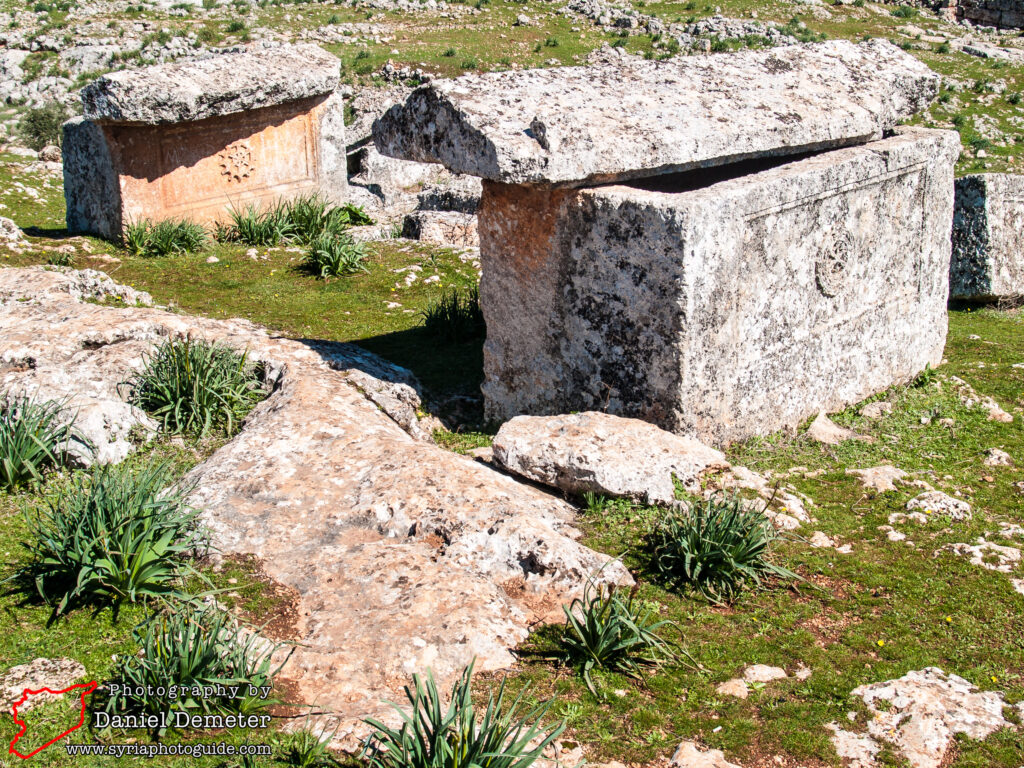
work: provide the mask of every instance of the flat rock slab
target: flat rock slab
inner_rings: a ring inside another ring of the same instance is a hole
[[[443,163],[449,170],[511,184],[537,183],[570,185],[637,178],[767,156],[779,156],[866,142],[927,106],[937,93],[940,79],[923,64],[886,41],[874,40],[859,45],[843,41],[654,62],[630,58],[602,65],[493,73],[432,82],[418,89],[374,123],[374,138],[380,152],[400,159]]]
[[[570,493],[591,492],[667,505],[675,499],[674,477],[688,492],[699,493],[701,476],[708,471],[729,468],[724,454],[691,438],[677,436],[646,422],[597,412],[545,417],[519,416],[503,425],[493,441],[494,459],[509,471]]]
[[[37,658],[31,662],[15,666],[0,675],[0,713],[9,714],[14,703],[21,699],[25,689],[39,691],[46,688],[56,691],[66,689],[87,675],[85,667],[77,661],[66,658]],[[22,713],[49,700],[58,699],[59,695],[42,694],[29,697],[18,709]]]
[[[359,722],[365,715],[394,718],[382,700],[399,700],[411,674],[432,668],[443,688],[476,656],[478,670],[502,668],[513,662],[510,649],[527,637],[531,621],[550,618],[592,577],[627,584],[632,579],[618,562],[581,546],[572,523],[574,510],[562,501],[482,465],[413,437],[363,392],[369,376],[386,373],[386,362],[345,352],[346,345],[314,345],[273,337],[251,323],[189,317],[147,308],[121,308],[80,301],[77,272],[0,268],[0,355],[30,357],[38,368],[67,367],[71,388],[83,356],[110,381],[123,382],[138,367],[141,354],[168,337],[196,336],[229,344],[265,364],[275,384],[274,392],[249,415],[241,432],[184,480],[221,556],[254,555],[264,574],[291,598],[291,621],[274,636],[300,645],[283,672],[297,698],[327,712],[339,746],[353,747],[366,730]]]
[[[866,736],[845,731],[835,724],[828,727],[833,731],[832,740],[840,756],[858,768],[873,766],[882,743],[886,742],[914,768],[940,768],[955,736],[961,734],[977,741],[1012,723],[1003,718],[1003,709],[1006,704],[1001,693],[980,691],[967,680],[934,667],[929,667],[919,671],[912,671],[901,678],[859,687],[852,694],[862,698],[871,713]]]
[[[315,45],[303,44],[212,56],[199,60],[110,73],[101,77],[82,90],[84,118],[99,122],[124,122],[157,125],[193,121],[258,109],[332,93],[338,85],[340,69],[337,58]]]

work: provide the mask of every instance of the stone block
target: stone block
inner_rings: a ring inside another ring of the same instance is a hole
[[[1024,176],[1009,174],[978,174],[964,177],[956,181],[950,285],[951,299],[988,301],[1024,296]]]
[[[883,132],[925,107],[937,93],[939,78],[923,64],[887,41],[875,40],[857,45],[845,40],[748,52],[647,61],[632,56],[600,65],[492,73],[434,81],[415,90],[403,104],[395,106],[374,123],[374,140],[382,154],[408,160],[443,163],[450,171],[508,184],[551,184],[571,186],[632,179],[735,162],[767,155],[779,156],[850,145],[882,137]]]
[[[346,198],[347,176],[342,98],[333,91],[337,83],[338,60],[314,46],[293,46],[240,54],[227,54],[204,60],[105,75],[82,92],[86,115],[66,123],[64,172],[68,230],[116,239],[127,223],[137,220],[189,219],[204,225],[227,219],[229,210],[252,204],[263,205],[283,198],[316,191],[339,203]]]
[[[481,302],[487,322],[484,392],[488,419],[503,421],[520,414],[546,415],[591,410],[644,419],[668,430],[719,445],[795,426],[818,412],[842,409],[940,362],[945,341],[953,193],[953,166],[960,144],[954,132],[901,128],[896,135],[862,146],[818,153],[796,160],[765,160],[593,189],[557,189],[485,182],[479,219],[483,271]]]
[[[477,216],[453,211],[415,211],[405,216],[402,235],[408,238],[431,244],[474,248],[479,247]]]

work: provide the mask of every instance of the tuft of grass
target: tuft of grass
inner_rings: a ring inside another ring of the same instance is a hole
[[[492,768],[529,768],[564,729],[564,722],[544,727],[540,722],[550,707],[550,702],[522,711],[523,692],[506,705],[505,684],[501,685],[496,696],[492,693],[482,714],[478,714],[472,699],[471,686],[473,664],[469,664],[455,684],[446,706],[430,671],[425,681],[420,675],[414,675],[412,688],[406,685],[405,690],[412,712],[393,705],[403,720],[400,729],[391,728],[374,719],[364,721],[377,730],[370,736],[362,756],[371,768],[454,768],[476,765]]]
[[[485,336],[486,327],[479,301],[479,289],[475,287],[463,293],[454,288],[446,291],[439,300],[431,304],[420,313],[423,319],[423,326],[430,335],[444,342],[458,343]]]
[[[324,234],[339,235],[349,227],[372,223],[372,220],[361,207],[351,204],[336,207],[317,192],[296,198],[283,205],[284,214],[290,225],[292,239],[303,244],[311,244]]]
[[[281,759],[289,766],[296,768],[331,768],[341,765],[328,750],[328,746],[337,729],[333,732],[328,732],[325,725],[318,732],[309,727],[308,716],[306,727],[281,739]]]
[[[312,239],[302,265],[311,273],[323,278],[343,276],[361,271],[368,271],[363,263],[367,257],[366,249],[343,232],[336,233],[327,231]]]
[[[669,510],[651,535],[652,563],[654,570],[672,586],[691,586],[707,599],[718,604],[734,602],[748,583],[759,587],[764,576],[775,576],[785,579],[798,579],[798,575],[769,561],[769,548],[780,536],[763,512],[748,508],[742,498],[717,495],[696,504],[689,511]]]
[[[240,210],[233,208],[230,212],[232,225],[226,232],[227,239],[255,247],[273,247],[290,238],[294,231],[288,215],[287,205],[279,204],[263,208],[250,204]]]
[[[193,434],[204,436],[215,430],[223,429],[228,436],[235,431],[244,417],[267,393],[261,382],[261,366],[250,363],[248,356],[221,344],[190,338],[165,340],[145,361],[143,369],[128,382],[131,402],[148,413],[160,422],[164,431],[176,434]]]
[[[186,505],[183,491],[164,491],[173,479],[169,465],[163,462],[135,472],[123,466],[105,466],[73,479],[67,491],[48,503],[46,511],[28,518],[29,540],[24,544],[32,559],[22,575],[32,579],[40,596],[52,607],[54,619],[79,604],[111,605],[116,615],[122,603],[186,597],[177,586],[183,571],[179,561],[202,544],[197,529],[197,512]]]
[[[30,482],[40,482],[47,469],[63,462],[68,442],[74,440],[86,442],[73,428],[73,419],[67,419],[63,414],[64,403],[52,401],[38,401],[28,396],[12,396],[0,394],[0,488],[8,491],[25,485]]]
[[[197,714],[254,713],[276,703],[275,698],[249,694],[248,686],[272,687],[276,675],[287,661],[275,666],[271,658],[280,646],[266,641],[257,634],[242,627],[228,614],[214,606],[201,609],[190,603],[183,603],[152,617],[134,630],[133,635],[141,650],[139,654],[120,659],[113,675],[118,683],[144,693],[139,696],[116,692],[106,700],[105,711],[113,713],[144,713],[181,712]],[[192,686],[243,686],[237,697],[195,696],[172,696],[168,691]]]
[[[127,224],[122,237],[122,244],[132,256],[153,257],[199,252],[206,246],[208,239],[207,233],[202,226],[188,220],[166,220],[155,223],[147,219]]]
[[[645,668],[655,667],[677,655],[673,645],[658,634],[661,629],[676,626],[669,620],[657,620],[653,609],[636,601],[636,590],[631,590],[625,598],[614,585],[596,587],[592,582],[587,584],[582,597],[574,599],[569,606],[562,606],[567,620],[559,641],[563,661],[579,670],[590,692],[598,696],[591,675],[592,669],[599,668],[620,673],[635,679],[640,679]]]

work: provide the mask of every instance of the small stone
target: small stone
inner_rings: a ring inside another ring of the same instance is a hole
[[[220,259],[214,255],[210,255],[206,260],[207,265],[208,264],[212,264],[219,263]]]
[[[66,658],[38,658],[30,663],[12,667],[0,676],[0,709],[9,715],[12,705],[19,700],[26,689],[35,690],[46,688],[53,690],[61,690],[74,684],[86,675],[86,668],[77,661]],[[54,697],[45,694],[31,697],[24,705],[19,707],[19,712],[23,712]]]
[[[992,448],[986,452],[986,457],[983,463],[987,466],[1005,466],[1010,467],[1014,466],[1014,462],[1010,455],[1000,449]]]
[[[893,405],[885,401],[878,401],[867,404],[859,410],[859,414],[863,417],[871,419],[878,419],[893,412]]]
[[[812,674],[812,670],[801,662],[800,661],[793,676],[800,681],[806,681]]]
[[[907,472],[890,465],[883,465],[864,469],[847,469],[846,474],[859,477],[864,488],[880,492],[896,491],[896,483],[907,477]]]
[[[716,687],[717,693],[742,699],[747,699],[749,692],[746,682],[740,678],[735,678],[720,684]]]
[[[845,441],[853,439],[862,440],[870,439],[852,430],[840,426],[831,421],[826,414],[822,411],[807,430],[807,436],[816,441],[828,445],[837,445]]]
[[[703,750],[692,742],[684,741],[679,746],[670,761],[669,768],[739,768],[741,767],[726,760],[724,754],[721,750]]]
[[[972,513],[970,505],[966,502],[939,491],[931,491],[919,495],[908,502],[905,508],[909,511],[922,510],[926,515],[946,515],[954,522],[958,522],[971,519]]]
[[[52,145],[48,145],[39,151],[39,159],[44,162],[61,163],[62,159],[61,149],[59,147]]]
[[[813,548],[831,548],[835,546],[833,540],[821,531],[815,531],[808,541]]]
[[[765,683],[780,679],[784,679],[788,676],[783,668],[764,665],[753,665],[746,668],[743,673],[743,679],[749,682],[756,682]]]

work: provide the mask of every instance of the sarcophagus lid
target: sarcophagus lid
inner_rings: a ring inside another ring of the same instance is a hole
[[[156,125],[195,121],[269,107],[332,93],[339,83],[339,60],[316,45],[304,44],[275,47],[214,56],[205,59],[116,72],[102,76],[82,91],[84,118],[99,122],[134,123]]]
[[[781,156],[868,142],[927,106],[939,90],[939,77],[916,59],[885,40],[862,42],[835,41],[759,51],[647,61],[633,56],[612,64],[490,73],[432,82],[419,88],[374,123],[374,139],[381,153],[406,160],[441,163],[452,171],[505,183],[577,186],[645,177],[767,156]]]

